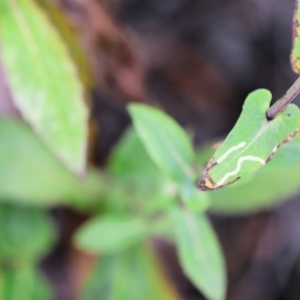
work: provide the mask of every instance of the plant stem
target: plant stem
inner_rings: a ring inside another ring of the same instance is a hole
[[[289,103],[293,101],[300,92],[300,77],[298,77],[298,78],[294,83],[287,91],[284,95],[271,106],[267,112],[267,118],[270,120],[274,119],[278,114],[286,108]]]

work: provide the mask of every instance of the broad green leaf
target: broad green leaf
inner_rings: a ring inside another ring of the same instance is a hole
[[[80,180],[69,172],[60,162],[56,160],[46,147],[42,144],[28,126],[21,122],[10,118],[0,118],[0,198],[9,201],[47,206],[59,203],[71,203],[85,205],[92,203],[97,203],[103,196],[104,191],[106,187],[104,179],[96,171],[90,170],[84,180]]]
[[[54,299],[53,291],[52,290],[48,283],[39,271],[38,268],[33,265],[27,265],[15,269],[9,268],[0,268],[0,299],[11,300],[49,300]]]
[[[293,16],[293,39],[291,55],[290,57],[291,61],[291,65],[293,70],[296,74],[300,75],[300,38],[299,34],[300,28],[300,0],[296,0],[296,4]]]
[[[204,170],[203,175],[198,184],[199,188],[203,190],[213,190],[231,184],[244,175],[249,174],[257,170],[270,160],[279,146],[299,127],[300,111],[298,107],[293,104],[289,104],[287,108],[274,119],[269,122],[266,118],[266,113],[269,107],[271,99],[271,93],[267,90],[261,89],[251,93],[246,99],[241,116],[232,130],[221,146],[217,150]]]
[[[167,281],[163,274],[159,264],[151,249],[145,246],[135,247],[116,255],[103,256],[97,264],[93,274],[83,292],[82,300],[93,300],[97,299],[114,300],[123,300],[127,299],[138,300],[175,300],[180,298]]]
[[[226,279],[225,268],[221,249],[213,229],[209,221],[205,215],[192,213],[184,207],[172,209],[171,214],[177,242],[176,243],[178,248],[180,261],[183,269],[185,273],[198,289],[210,300],[220,300],[225,299],[226,289]]]
[[[54,226],[48,214],[40,209],[34,208],[20,207],[7,204],[0,204],[0,261],[4,262],[13,261],[23,262],[28,260],[37,261],[51,249],[55,240]]]
[[[78,247],[89,252],[100,254],[118,252],[116,251],[121,251],[139,242],[144,239],[148,232],[147,223],[140,217],[135,217],[111,215],[105,215],[103,216],[95,217],[89,221],[78,230],[75,236],[75,242]]]
[[[14,102],[24,116],[53,152],[74,172],[81,174],[85,171],[87,128],[87,109],[83,101],[84,93],[75,68],[69,56],[66,48],[55,29],[51,25],[42,11],[33,0],[1,0],[0,5],[0,30],[1,54],[6,76]]]
[[[211,211],[220,214],[227,214],[248,213],[268,209],[281,202],[300,191],[300,134],[294,139],[281,147],[271,161],[264,167],[247,177],[240,179],[241,182],[223,189],[210,193],[212,200]]]
[[[159,168],[168,176],[176,182],[181,184],[193,180],[194,174],[191,167],[194,158],[194,154],[188,137],[184,130],[172,119],[160,110],[141,104],[130,104],[128,109],[132,118],[134,127],[137,132],[150,156]]]
[[[33,0],[37,2],[46,14],[52,24],[57,30],[64,41],[67,47],[68,52],[71,56],[77,67],[79,72],[79,76],[84,85],[88,88],[92,86],[93,77],[91,68],[89,60],[86,58],[86,54],[82,46],[79,34],[79,28],[76,28],[68,16],[63,10],[61,6],[57,3],[53,1],[45,0]]]

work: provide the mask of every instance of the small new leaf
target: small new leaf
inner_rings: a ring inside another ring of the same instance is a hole
[[[241,176],[254,172],[271,160],[275,152],[282,144],[291,140],[299,130],[300,110],[295,104],[289,104],[285,110],[279,114],[271,121],[266,118],[266,113],[269,107],[272,97],[270,92],[264,89],[260,89],[249,94],[244,104],[242,113],[238,121],[228,136],[209,161],[198,184],[199,188],[204,191],[217,189],[233,183],[238,180]]]

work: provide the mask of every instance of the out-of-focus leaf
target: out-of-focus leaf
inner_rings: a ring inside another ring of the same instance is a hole
[[[19,207],[7,204],[0,204],[0,261],[25,261],[30,260],[34,261],[38,260],[50,250],[54,243],[55,239],[55,234],[53,224],[46,212],[36,208]]]
[[[87,58],[83,48],[80,42],[79,35],[75,27],[61,8],[58,4],[53,1],[43,0],[35,0],[43,9],[47,16],[51,22],[56,28],[59,33],[62,37],[68,48],[68,51],[71,55],[75,63],[79,70],[79,74],[80,78],[84,84],[88,87],[92,85],[92,72]]]
[[[127,211],[138,210],[143,211],[146,206],[153,206],[157,195],[165,186],[166,177],[156,166],[151,159],[146,151],[144,146],[133,128],[131,128],[126,133],[122,139],[118,144],[111,155],[108,166],[108,170],[110,174],[114,179],[112,183],[114,187],[109,193],[107,201],[105,201],[105,207],[110,211],[118,211],[122,212]],[[160,206],[164,205],[162,202]]]
[[[117,144],[110,157],[108,165],[108,169],[112,175],[120,178],[123,177],[138,177],[134,179],[143,179],[150,180],[158,170],[151,159],[146,151],[144,146],[133,128],[129,128],[119,143]],[[142,173],[144,176],[137,176]]]
[[[291,58],[291,65],[293,70],[296,74],[300,75],[300,38],[299,34],[300,26],[300,0],[296,0],[296,4],[293,16],[293,42],[291,54],[290,60]]]
[[[77,204],[87,205],[87,203],[97,203],[101,198],[105,189],[104,179],[96,171],[90,170],[87,174],[86,178],[81,181],[73,175],[58,161],[55,158],[38,139],[28,126],[21,122],[13,119],[5,118],[0,118],[0,198],[7,200],[22,203],[35,204],[47,206],[59,203],[64,203],[69,202]]]
[[[32,265],[26,265],[16,269],[4,268],[0,269],[0,299],[11,300],[52,300],[54,296],[51,288],[42,275],[41,275],[36,267]]]
[[[130,104],[128,109],[133,120],[133,124],[148,153],[159,168],[167,175],[179,184],[192,181],[195,178],[191,167],[194,157],[193,150],[188,137],[184,130],[172,119],[164,113],[155,108],[150,107],[142,104]]]
[[[114,300],[136,299],[151,300],[177,300],[181,299],[167,281],[162,272],[158,262],[151,250],[145,246],[140,246],[129,249],[117,255],[104,256],[97,264],[93,274],[84,291],[81,300],[93,300],[97,299]]]
[[[221,249],[213,229],[209,221],[205,215],[193,213],[183,207],[181,208],[174,208],[171,212],[177,243],[181,265],[185,273],[188,277],[203,294],[210,300],[220,300],[225,299],[226,289],[226,279],[225,268]]]
[[[140,185],[148,185],[152,182],[156,180],[159,175],[159,170],[150,158],[143,144],[137,135],[135,130],[133,128],[129,129],[115,148],[112,153],[109,160],[108,169],[111,175],[115,177],[134,181]]]
[[[177,185],[173,182],[169,180],[164,180],[162,186],[158,189],[156,190],[151,199],[151,201],[148,201],[146,209],[148,214],[154,214],[159,211],[163,211],[167,210],[174,205],[177,199],[178,195],[178,189]]]
[[[209,194],[204,192],[200,191],[194,186],[194,188],[190,195],[186,200],[186,206],[192,211],[200,213],[205,211],[208,210],[211,204],[211,199]]]
[[[300,135],[299,135],[290,142],[282,146],[276,153],[273,159],[265,166],[247,178],[240,179],[241,182],[233,186],[228,187],[221,190],[214,191],[210,193],[212,200],[211,211],[222,214],[228,214],[247,213],[269,208],[285,200],[290,196],[300,191]]]
[[[100,254],[107,253],[111,253],[123,250],[139,242],[144,239],[148,232],[147,224],[145,220],[140,217],[118,216],[109,215],[105,216],[96,217],[89,221],[78,230],[75,236],[75,242],[79,248],[83,249],[89,252]]]
[[[148,206],[152,206],[153,200],[156,196],[160,188],[155,182],[149,181],[148,186],[144,185],[138,185],[134,182],[130,180],[123,180],[117,179],[111,181],[109,193],[107,195],[103,204],[103,209],[109,213],[112,212],[116,213],[133,212],[142,212],[147,210]]]
[[[70,59],[66,48],[58,34],[51,25],[42,11],[33,0],[22,1],[1,0],[0,5],[0,28],[1,54],[6,75],[11,91],[14,102],[24,116],[50,148],[69,168],[79,174],[83,173],[85,169],[86,159],[87,117],[87,110],[83,101],[83,88],[77,76],[75,67]]]
[[[173,223],[169,215],[170,214],[162,214],[160,215],[159,215],[151,221],[151,227],[149,228],[151,236],[161,237],[162,238],[166,241],[171,241],[174,245],[175,241],[173,226]]]

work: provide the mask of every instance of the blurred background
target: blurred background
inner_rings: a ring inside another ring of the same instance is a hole
[[[91,164],[103,168],[112,150],[130,124],[130,120],[125,107],[128,102],[137,101],[160,107],[173,117],[192,134],[195,145],[199,146],[222,139],[236,122],[247,94],[257,88],[267,88],[272,92],[274,99],[278,99],[295,80],[296,76],[291,70],[289,58],[292,38],[292,17],[294,5],[294,0],[70,0],[44,0],[58,6],[77,33],[86,53],[86,59],[92,70],[90,160]],[[243,216],[228,216],[210,215],[222,245],[225,256],[228,275],[228,300],[287,300],[300,299],[300,202],[297,196],[272,209]],[[84,281],[94,261],[93,257],[74,249],[71,240],[72,234],[90,215],[85,213],[79,213],[66,206],[57,206],[51,210],[58,236],[56,245],[42,262],[42,269],[54,287],[56,300],[77,299],[78,286]],[[160,239],[154,242],[168,278],[183,300],[205,299],[183,274],[178,262],[175,249],[171,244]],[[9,92],[4,82],[3,70],[0,68],[0,114],[19,116],[19,112],[10,101]]]

